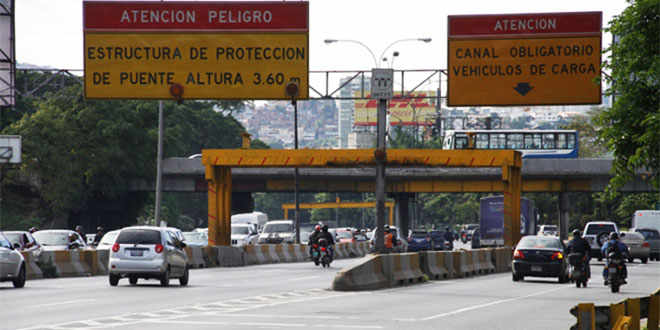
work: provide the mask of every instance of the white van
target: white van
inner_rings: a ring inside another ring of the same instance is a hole
[[[236,214],[231,216],[231,224],[256,224],[259,232],[263,229],[263,227],[268,221],[268,217],[265,213],[254,211],[256,212]]]
[[[657,229],[660,233],[660,210],[637,210],[634,214],[632,220],[632,228],[639,229],[644,229],[642,228],[651,229]]]

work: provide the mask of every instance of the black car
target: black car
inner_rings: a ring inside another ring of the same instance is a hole
[[[568,264],[565,255],[565,246],[558,237],[552,236],[524,236],[517,245],[513,255],[512,268],[512,277],[513,281],[517,281],[524,280],[524,276],[543,277],[557,277],[560,283],[564,283],[568,281]]]
[[[432,250],[443,250],[444,248],[444,232],[442,231],[437,230],[433,230],[430,232],[431,242],[431,246]]]

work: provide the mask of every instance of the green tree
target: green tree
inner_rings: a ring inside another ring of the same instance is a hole
[[[592,108],[586,116],[577,116],[571,119],[571,120],[568,124],[561,126],[561,129],[577,130],[579,138],[579,158],[593,158],[602,157],[608,154],[609,151],[606,144],[599,137],[599,129],[596,125],[595,119],[600,113],[601,109],[597,108]]]
[[[613,167],[615,174],[607,191],[612,194],[632,178],[636,170],[646,168],[655,170],[653,181],[656,187],[660,188],[660,56],[659,48],[660,42],[660,3],[656,0],[629,0],[630,5],[619,15],[614,18],[606,30],[614,35],[617,41],[604,51],[610,53],[608,60],[604,64],[604,68],[611,70],[611,76],[606,76],[606,80],[610,85],[606,93],[615,97],[615,101],[610,109],[605,109],[598,118],[597,123],[601,127],[600,136],[614,153]]]

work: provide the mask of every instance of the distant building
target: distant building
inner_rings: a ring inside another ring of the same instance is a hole
[[[348,138],[348,149],[360,149],[375,148],[376,142],[376,135],[374,132],[366,131],[357,131],[349,133]]]
[[[349,148],[349,134],[353,131],[354,115],[354,100],[339,100],[338,125],[338,147],[342,149]],[[340,97],[344,98],[353,97],[356,92],[362,92],[362,82],[364,85],[365,96],[370,90],[370,80],[365,77],[364,82],[358,77],[349,82],[349,83],[340,90]],[[340,85],[342,85],[351,79],[351,77],[347,77],[340,79]]]

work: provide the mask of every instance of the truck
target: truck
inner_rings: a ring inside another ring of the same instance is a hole
[[[504,245],[503,229],[503,216],[504,196],[495,196],[485,197],[480,199],[480,215],[479,239],[480,247],[495,247]],[[520,232],[522,236],[529,235],[536,235],[537,229],[537,210],[534,205],[534,202],[526,198],[521,198]]]
[[[660,231],[660,210],[636,210],[633,215],[631,228],[636,229],[654,229]]]
[[[244,224],[248,223],[256,225],[259,232],[261,231],[263,227],[268,221],[268,217],[265,213],[261,212],[255,211],[256,212],[235,214],[231,216],[231,224]]]

